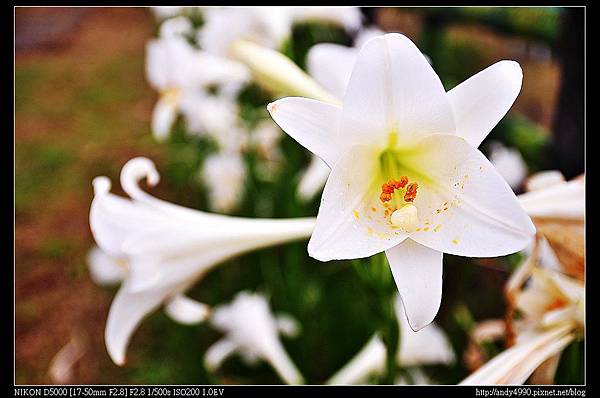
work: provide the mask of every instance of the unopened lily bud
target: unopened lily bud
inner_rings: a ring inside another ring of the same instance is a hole
[[[276,51],[248,41],[240,40],[233,44],[232,48],[234,55],[250,69],[256,81],[267,89],[276,93],[288,96],[299,96],[311,98],[330,103],[339,104],[338,100],[326,91],[286,56]]]

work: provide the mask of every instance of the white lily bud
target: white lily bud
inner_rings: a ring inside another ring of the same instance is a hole
[[[249,68],[254,76],[257,82],[267,89],[279,94],[283,94],[287,96],[302,96],[315,99],[334,104],[339,104],[339,100],[327,92],[320,86],[309,76],[300,69],[297,65],[284,55],[276,51],[245,40],[239,40],[233,44],[233,52],[237,58]]]

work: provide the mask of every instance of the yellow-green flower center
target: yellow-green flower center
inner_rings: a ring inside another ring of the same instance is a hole
[[[385,150],[382,151],[379,157],[379,161],[381,177],[383,181],[379,198],[386,208],[385,216],[390,218],[391,224],[407,232],[413,232],[416,228],[418,224],[418,214],[417,209],[412,203],[416,198],[419,185],[416,181],[409,181],[409,179],[403,172],[404,168],[400,160],[400,152],[397,148],[397,133],[393,132],[388,135],[388,144]]]

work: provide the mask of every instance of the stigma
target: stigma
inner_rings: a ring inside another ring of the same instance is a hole
[[[414,182],[409,183],[408,176],[401,176],[398,180],[392,179],[382,185],[381,192],[379,197],[381,201],[387,208],[385,216],[390,215],[390,222],[394,227],[399,228],[406,232],[413,232],[417,228],[419,220],[417,208],[413,203],[417,195],[418,184]]]
[[[409,233],[415,231],[419,223],[417,207],[412,204],[408,203],[403,206],[392,213],[390,219],[392,225],[398,227],[404,231]]]

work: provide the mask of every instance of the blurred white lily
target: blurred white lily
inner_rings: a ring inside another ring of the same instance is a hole
[[[489,159],[499,173],[507,182],[514,191],[519,188],[527,176],[528,170],[526,163],[520,153],[517,149],[505,147],[502,143],[495,141],[490,143],[490,150]]]
[[[233,57],[232,46],[237,40],[246,40],[268,48],[278,48],[281,44],[291,33],[291,28],[294,23],[310,20],[322,21],[340,25],[349,30],[354,30],[360,27],[362,16],[359,9],[355,7],[332,8],[328,7],[262,7],[242,8],[220,7],[207,9],[203,13],[204,23],[197,33],[197,40],[201,48],[211,53],[224,57]]]
[[[201,172],[202,181],[208,189],[209,203],[212,210],[225,213],[229,212],[237,206],[243,197],[247,172],[243,158],[240,153],[222,152],[207,157],[202,165]]]
[[[210,136],[219,144],[219,148],[223,150],[235,151],[239,151],[243,149],[246,143],[248,133],[244,129],[240,127],[238,122],[239,112],[239,108],[236,102],[226,95],[212,95],[199,91],[189,92],[182,100],[180,104],[181,111],[185,120],[188,133],[192,135],[205,136]]]
[[[262,158],[274,160],[279,159],[281,155],[278,145],[283,135],[283,133],[279,127],[270,119],[265,119],[258,124],[252,131],[250,140],[251,144]]]
[[[514,346],[502,352],[484,365],[460,383],[464,385],[523,384],[532,373],[545,361],[558,353],[573,340],[573,336],[568,333],[568,327],[557,327],[549,330],[541,334],[533,336],[526,342]]]
[[[440,327],[433,323],[416,332],[411,329],[407,321],[400,297],[398,296],[395,303],[395,309],[400,331],[400,343],[397,358],[398,365],[404,368],[417,367],[421,365],[443,364],[449,365],[455,362],[454,352],[446,336]],[[385,370],[387,353],[385,345],[377,333],[355,357],[326,382],[329,384],[356,384],[363,383],[372,375],[382,375]]]
[[[513,322],[516,342],[513,346],[495,357],[460,383],[463,384],[522,384],[545,362],[552,358],[556,358],[567,345],[581,334],[584,324],[584,307],[585,295],[583,283],[553,270],[537,267],[530,258],[514,273],[507,285],[509,298],[524,317]],[[521,291],[520,286],[530,275],[531,279]],[[554,366],[547,378],[552,379],[556,370]]]
[[[210,323],[226,335],[210,347],[205,354],[205,367],[214,372],[228,356],[238,351],[249,361],[253,362],[260,358],[268,362],[287,384],[302,384],[304,379],[287,354],[278,337],[279,333],[292,336],[298,332],[298,325],[288,315],[273,316],[266,299],[263,295],[246,292],[242,292],[237,294],[234,300],[229,304],[216,307]]]
[[[150,7],[151,12],[152,12],[157,20],[165,20],[169,18],[176,17],[189,10],[196,8],[201,8],[199,7],[194,7],[172,6],[162,6],[158,7]]]
[[[320,43],[311,47],[307,54],[307,68],[309,73],[316,81],[337,98],[343,99],[350,77],[360,49],[368,40],[386,33],[376,28],[368,28],[360,31],[355,39],[353,47],[350,47],[332,43]]]
[[[216,86],[220,87],[223,93],[236,93],[239,88],[249,77],[245,68],[237,63],[194,49],[185,39],[171,33],[167,36],[152,40],[147,44],[146,59],[146,72],[147,78],[152,87],[161,93],[159,99],[154,109],[152,119],[152,130],[155,137],[159,140],[163,140],[167,137],[174,122],[187,96],[207,91],[211,88]],[[194,103],[199,109],[203,103]]]
[[[538,230],[538,236],[542,237],[540,244],[540,254],[544,265],[548,265],[551,256],[558,262],[559,267],[554,267],[571,276],[583,281],[585,268],[585,179],[583,175],[567,182],[560,172],[551,170],[534,174],[526,182],[526,188],[530,191],[518,196],[522,206],[532,218]]]
[[[529,192],[519,195],[519,201],[527,213],[533,218],[543,218],[573,220],[583,220],[585,213],[585,182],[583,178],[574,179],[567,182],[559,171],[548,171],[532,176],[527,184]]]
[[[399,34],[388,34],[369,40],[361,49],[350,78],[342,107],[308,98],[284,98],[268,105],[268,111],[283,130],[326,162],[332,169],[323,194],[316,225],[308,246],[310,256],[322,261],[367,257],[385,251],[411,326],[416,331],[430,323],[436,315],[441,301],[443,253],[475,257],[490,257],[504,255],[523,249],[535,234],[535,228],[505,181],[477,148],[486,135],[507,111],[520,91],[522,75],[519,65],[512,61],[502,61],[477,74],[447,93],[425,57],[409,39]]]
[[[141,190],[137,184],[144,177],[151,186],[158,184],[159,175],[151,161],[146,158],[134,158],[124,166],[121,175],[121,186],[131,199],[126,199],[110,193],[110,179],[98,176],[94,181],[95,196],[92,202],[90,213],[90,226],[96,242],[103,252],[116,259],[127,268],[127,275],[111,306],[108,317],[105,336],[108,352],[115,363],[122,365],[125,361],[125,350],[131,335],[143,318],[165,302],[170,316],[188,323],[204,319],[208,313],[204,304],[195,303],[181,295],[213,267],[228,259],[245,252],[308,237],[314,226],[315,218],[281,219],[255,219],[232,217],[202,212],[179,206],[155,198]]]
[[[180,38],[193,35],[194,30],[193,25],[189,18],[182,16],[175,16],[177,17],[170,18],[166,20],[160,25],[159,30],[159,37],[164,38]]]

